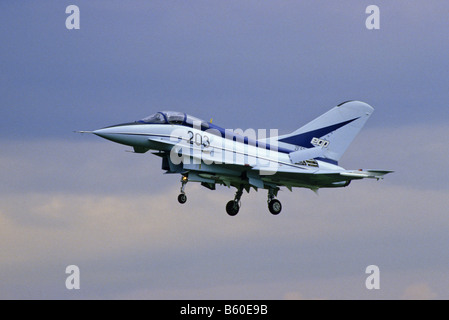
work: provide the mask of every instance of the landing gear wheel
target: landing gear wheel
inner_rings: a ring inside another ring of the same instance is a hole
[[[232,200],[228,202],[226,206],[226,212],[229,214],[227,215],[233,216],[237,215],[237,214],[239,211],[239,205],[237,201]]]
[[[282,206],[280,201],[276,199],[272,199],[268,204],[269,211],[274,215],[278,215],[281,211],[282,210]]]
[[[184,194],[179,194],[178,198],[178,202],[181,204],[184,204],[187,200],[187,196]]]

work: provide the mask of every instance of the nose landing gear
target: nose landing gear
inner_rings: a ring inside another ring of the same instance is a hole
[[[187,196],[184,194],[179,194],[178,197],[178,201],[181,205],[182,204],[186,203],[187,200]]]
[[[180,191],[181,192],[178,197],[178,201],[180,204],[184,204],[187,200],[187,197],[185,193],[185,185],[187,184],[188,180],[187,176],[183,176],[181,179],[181,183],[182,183]]]

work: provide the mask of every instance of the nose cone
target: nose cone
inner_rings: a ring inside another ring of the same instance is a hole
[[[138,131],[138,126],[134,123],[130,124],[124,124],[112,126],[96,130],[92,132],[94,134],[98,136],[116,143],[122,144],[130,146],[138,146],[142,144],[148,144],[148,140],[145,135]]]
[[[121,135],[126,134],[127,131],[129,131],[130,127],[134,126],[138,123],[136,122],[129,122],[127,123],[123,123],[111,126],[96,130],[91,133],[93,133],[103,138],[111,140],[111,138],[117,138],[117,136]]]
[[[123,126],[112,126],[114,127],[109,127],[100,129],[93,131],[93,135],[94,134],[105,139],[118,143],[123,143],[128,144],[123,140],[126,140],[127,134],[126,130],[122,130],[125,129]]]
[[[118,132],[116,128],[102,128],[104,129],[100,129],[93,131],[93,135],[94,134],[100,137],[111,140],[114,136],[118,134]]]

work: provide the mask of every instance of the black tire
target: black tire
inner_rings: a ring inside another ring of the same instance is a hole
[[[187,200],[187,196],[184,194],[179,194],[178,198],[178,202],[181,204],[184,204]]]
[[[269,210],[273,215],[277,215],[281,212],[282,208],[281,202],[279,200],[275,199],[274,199],[270,201],[268,205]]]
[[[239,206],[237,202],[233,200],[232,200],[228,202],[226,206],[226,213],[227,211],[228,215],[233,216],[237,215],[237,214],[239,211]]]

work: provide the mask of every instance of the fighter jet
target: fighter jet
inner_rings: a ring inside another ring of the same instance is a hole
[[[83,133],[91,133],[114,142],[132,147],[134,153],[145,153],[149,151],[162,159],[162,168],[167,174],[181,174],[181,185],[178,202],[183,204],[187,201],[186,188],[187,182],[199,182],[203,186],[214,191],[217,185],[237,188],[235,197],[226,204],[226,212],[233,217],[239,212],[243,191],[266,189],[268,193],[268,209],[274,216],[282,211],[282,204],[277,198],[279,190],[284,187],[291,191],[296,187],[307,188],[316,192],[321,188],[334,188],[347,187],[352,181],[366,178],[379,179],[394,171],[366,169],[347,170],[339,165],[339,160],[374,111],[370,105],[359,101],[345,101],[303,126],[289,134],[276,135],[277,130],[270,130],[270,136],[263,129],[248,131],[225,129],[216,125],[181,112],[171,111],[160,111],[138,121],[110,126],[94,131],[77,131]]]

